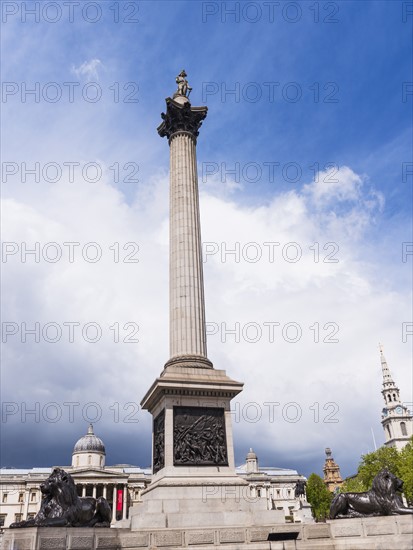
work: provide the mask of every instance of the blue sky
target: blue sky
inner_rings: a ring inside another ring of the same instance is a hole
[[[24,15],[21,2],[3,2],[2,66],[3,94],[2,110],[3,162],[18,172],[3,178],[3,241],[17,243],[19,251],[3,260],[3,319],[20,327],[3,346],[2,400],[17,403],[19,412],[3,421],[2,464],[12,466],[68,464],[73,443],[86,429],[87,421],[78,413],[72,423],[64,413],[57,423],[21,418],[22,404],[63,402],[100,403],[104,413],[95,428],[106,443],[109,463],[125,462],[146,466],[150,461],[150,417],[140,410],[137,423],[114,422],[114,404],[138,403],[166,360],[168,351],[167,286],[168,146],[156,133],[165,98],[175,91],[174,77],[185,67],[192,89],[191,102],[209,106],[198,144],[203,241],[231,247],[234,243],[263,242],[297,242],[305,253],[299,262],[278,261],[223,261],[220,254],[210,255],[205,264],[207,320],[214,325],[255,322],[298,322],[305,332],[300,342],[237,342],[210,335],[209,352],[215,366],[246,382],[241,403],[275,401],[300,403],[304,417],[298,422],[240,421],[234,424],[237,463],[252,445],[265,465],[295,467],[307,474],[321,469],[324,447],[330,446],[346,475],[354,471],[361,453],[372,450],[371,429],[382,443],[380,380],[378,341],[383,341],[390,365],[405,402],[412,402],[411,356],[412,336],[402,339],[402,323],[411,323],[411,256],[402,263],[402,242],[411,242],[412,175],[403,177],[403,163],[412,163],[412,96],[406,83],[411,82],[411,16],[404,13],[406,2],[279,2],[272,21],[266,3],[252,2],[247,13],[243,2],[99,2],[100,19],[93,23],[93,5],[85,15],[76,7],[72,23],[66,7],[57,23],[41,1],[39,21]],[[140,326],[138,345],[114,344],[110,329],[96,345],[85,342],[21,342],[21,324],[75,321],[99,323],[104,327],[133,320]],[[22,243],[98,242],[105,251],[102,261],[21,262]],[[22,163],[35,164],[56,163],[64,169],[61,179],[54,183],[42,176],[22,181]],[[337,322],[341,334],[337,344],[314,344],[308,325]],[[109,248],[114,242],[139,244],[139,264],[114,264]],[[315,402],[340,404],[339,423],[313,423],[309,407]],[[339,244],[338,264],[314,263],[309,247],[315,242]],[[103,175],[95,184],[85,180],[78,170],[72,183],[63,163],[98,163]],[[113,164],[134,164],[139,181],[115,183]],[[29,95],[22,102],[22,89],[39,83],[39,102]],[[102,92],[100,101],[87,102],[80,92],[88,89]],[[56,103],[43,98],[57,88],[63,95]],[[260,169],[260,178],[243,173],[252,164]],[[223,173],[222,162],[229,171],[239,165],[240,177]],[[67,82],[76,83],[73,102],[69,101]],[[239,18],[224,13],[225,7],[239,9]],[[334,176],[325,168],[329,162],[340,168]],[[217,173],[206,177],[206,165],[218,167]],[[300,177],[294,179],[287,167],[299,167]],[[276,168],[274,181],[269,177],[269,164]],[[124,102],[131,92],[138,102]],[[119,23],[114,22],[114,9],[119,9]],[[310,7],[319,8],[319,22]],[[319,183],[312,181],[319,166]],[[238,97],[224,91],[238,89]]]

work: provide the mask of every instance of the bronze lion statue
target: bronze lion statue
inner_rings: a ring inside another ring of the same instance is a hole
[[[341,493],[334,497],[330,509],[330,519],[378,516],[383,516],[399,514],[413,514],[413,508],[409,508],[404,506],[400,493],[403,487],[403,481],[390,472],[387,468],[383,468],[375,477],[372,484],[372,489],[366,492],[358,493]]]
[[[59,468],[54,468],[53,472],[45,482],[39,486],[43,495],[40,510],[36,516],[32,519],[11,524],[10,528],[18,528],[39,526],[44,527],[110,527],[111,517],[111,509],[107,501],[102,496],[97,499],[90,497],[79,497],[77,493],[75,484],[70,474]]]

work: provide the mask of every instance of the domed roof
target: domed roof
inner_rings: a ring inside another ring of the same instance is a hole
[[[250,450],[247,455],[246,458],[246,460],[257,460],[257,456],[255,452],[254,452],[252,448],[250,448]]]
[[[105,454],[105,447],[103,441],[98,437],[94,433],[92,424],[90,424],[88,430],[87,434],[80,438],[76,443],[74,447],[73,454],[79,452],[97,452]]]

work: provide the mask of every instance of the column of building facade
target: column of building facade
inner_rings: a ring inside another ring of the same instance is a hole
[[[28,515],[28,511],[30,495],[30,490],[26,489],[25,492],[25,503],[23,515],[23,520],[26,520]]]
[[[85,497],[86,495],[86,484],[82,484],[82,497]]]
[[[93,484],[92,491],[92,497],[95,498],[96,498],[97,488],[97,484]]]
[[[123,506],[122,519],[126,519],[127,513],[127,512],[128,492],[126,483],[125,485],[124,483],[123,490]]]
[[[117,485],[115,484],[113,488],[113,492],[112,507],[113,505],[112,512],[112,522],[115,522],[116,520],[116,512],[117,494]]]

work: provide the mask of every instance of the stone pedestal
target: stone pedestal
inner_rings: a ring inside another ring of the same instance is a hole
[[[146,550],[188,550],[320,550],[412,550],[413,530],[413,515],[334,520],[317,524],[298,524],[255,526],[221,527],[204,527],[200,525],[190,528],[175,528],[144,530],[133,532],[126,529],[73,528],[53,528],[5,529],[2,550]]]
[[[157,378],[141,402],[142,407],[150,412],[154,419],[153,442],[153,474],[152,482],[146,492],[159,485],[162,478],[169,477],[176,479],[192,477],[236,477],[234,461],[230,402],[241,390],[243,385],[229,378],[223,370],[175,365],[166,367],[161,376]]]
[[[296,504],[296,505],[292,510],[292,514],[295,522],[308,523],[314,523],[314,521],[311,510],[311,505],[304,499],[300,499]]]
[[[142,401],[142,406],[151,412],[154,418],[153,443],[153,455],[154,475],[151,483],[142,494],[143,503],[132,509],[131,530],[154,528],[187,528],[199,526],[206,527],[258,526],[284,522],[284,512],[266,509],[266,500],[251,497],[248,482],[240,478],[235,472],[230,405],[230,400],[242,390],[242,384],[229,378],[224,371],[206,368],[169,365],[154,383]]]

